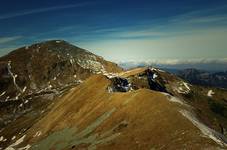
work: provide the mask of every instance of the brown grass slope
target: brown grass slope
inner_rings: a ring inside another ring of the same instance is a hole
[[[187,106],[169,101],[168,97],[161,93],[146,89],[140,89],[135,91],[124,93],[108,93],[107,88],[111,81],[104,76],[100,75],[96,75],[91,77],[82,84],[74,88],[67,94],[59,99],[50,112],[33,126],[25,133],[26,137],[22,143],[15,146],[16,148],[27,146],[33,149],[73,149],[77,150],[88,149],[90,150],[95,149],[132,150],[144,149],[142,150],[159,149],[214,149],[222,147],[206,136],[191,122],[178,111],[183,110],[188,110]]]
[[[227,136],[227,90],[218,88],[211,87],[197,86],[189,83],[175,75],[169,73],[158,69],[157,68],[153,68],[153,73],[154,71],[157,75],[156,81],[166,88],[167,92],[185,101],[194,108],[195,111],[197,115],[200,119],[204,123],[211,128],[221,133],[225,136]],[[142,78],[144,73],[147,68],[135,68],[137,69],[130,70],[126,72],[121,73],[120,75],[126,78],[132,82],[135,85],[140,88],[148,88],[149,90],[149,84],[148,86],[147,78]],[[214,91],[212,96],[208,96],[208,94],[210,90]],[[188,88],[184,85],[185,83],[188,87]]]
[[[15,140],[15,137],[19,137],[45,114],[49,109],[52,103],[55,103],[55,99],[63,94],[73,87],[79,84],[90,76],[101,71],[109,72],[119,72],[123,70],[114,63],[105,60],[101,57],[94,54],[84,49],[75,46],[65,41],[55,40],[43,42],[24,47],[19,48],[0,58],[0,133],[0,149],[5,147]],[[95,68],[98,71],[94,72]],[[14,77],[17,87],[14,82]]]

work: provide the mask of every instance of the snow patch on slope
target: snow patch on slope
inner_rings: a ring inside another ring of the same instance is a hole
[[[204,135],[209,138],[216,142],[218,144],[222,146],[227,146],[227,138],[223,135],[208,127],[204,124],[198,120],[192,111],[193,110],[189,111],[184,109],[182,110],[179,111],[179,112],[190,121],[200,130],[203,134]],[[186,109],[190,109],[191,106],[187,104],[182,100],[176,97],[172,96],[167,93],[162,93],[162,94],[166,95],[169,101],[181,104],[182,105],[186,106]]]
[[[182,105],[186,105],[186,103],[182,100],[176,97],[170,95],[170,94],[162,92],[163,96],[164,94],[170,102],[178,103]]]
[[[0,97],[4,95],[5,95],[6,91],[5,91],[1,93],[0,96]]]
[[[209,90],[207,94],[208,97],[212,97],[215,93],[211,90]]]
[[[77,62],[82,68],[86,69],[90,69],[92,72],[97,74],[98,73],[102,72],[102,73],[106,72],[106,71],[103,65],[98,61],[97,62],[97,58],[95,56],[91,55],[85,55],[85,58],[83,59],[76,58],[78,59],[74,62]]]
[[[32,146],[28,145],[24,147],[18,148],[13,148],[16,146],[22,143],[24,140],[26,136],[25,134],[24,136],[23,136],[14,143],[7,147],[5,150],[27,150]]]
[[[26,91],[27,87],[25,86],[22,91],[24,93]]]
[[[151,70],[153,71],[162,72],[166,72],[162,70],[157,68],[152,67]]]
[[[153,79],[156,79],[158,76],[155,72],[153,75]]]
[[[4,140],[4,137],[2,135],[0,138],[0,142]]]
[[[189,92],[190,91],[190,87],[189,87],[188,83],[183,82],[183,84],[186,88]]]
[[[180,110],[180,113],[194,124],[205,136],[211,139],[217,143],[222,146],[227,146],[227,140],[223,135],[208,127],[202,123],[197,119],[193,113],[186,110]]]
[[[179,85],[177,88],[177,92],[183,94],[189,94],[191,90],[188,83],[184,82],[180,82],[178,83]]]
[[[118,77],[118,74],[114,73],[109,73],[105,72],[103,75],[107,77],[108,79],[112,79],[113,78]]]
[[[14,136],[10,139],[12,140],[16,139],[16,136]]]
[[[32,137],[38,137],[43,133],[41,131],[37,131],[35,135]]]
[[[11,68],[11,61],[8,61],[8,67],[7,65],[8,71],[9,73],[12,78],[13,78],[13,82],[17,90],[21,92],[22,94],[22,92],[21,88],[17,85],[16,81],[17,75],[16,74],[14,75],[11,70],[12,66]]]

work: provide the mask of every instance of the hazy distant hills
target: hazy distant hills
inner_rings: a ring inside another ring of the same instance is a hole
[[[186,70],[181,70],[176,73],[177,75],[191,83],[194,84],[206,86],[216,87],[223,88],[227,88],[227,71],[223,72],[212,72],[204,71],[196,69],[184,69]]]
[[[175,70],[183,70],[189,68],[195,68],[201,70],[205,70],[211,72],[219,72],[226,71],[227,69],[227,60],[223,59],[218,60],[214,60],[210,59],[206,60],[201,59],[189,60],[167,60],[159,59],[161,60],[157,60],[149,61],[150,60],[144,61],[128,61],[118,62],[118,64],[122,67],[127,69],[139,67],[149,66],[153,66],[155,67],[168,69]]]

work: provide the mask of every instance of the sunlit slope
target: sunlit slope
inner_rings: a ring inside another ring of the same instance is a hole
[[[21,144],[17,145],[16,147],[31,147],[31,149],[115,149],[120,149],[124,150],[129,149],[181,149],[185,148],[190,149],[201,149],[208,148],[213,149],[221,147],[221,141],[219,145],[217,140],[213,140],[204,132],[196,126],[196,122],[190,121],[190,115],[191,108],[185,104],[183,104],[175,98],[165,94],[146,89],[141,89],[125,93],[108,93],[107,88],[111,81],[104,76],[100,75],[95,75],[82,84],[73,89],[67,94],[61,98],[48,114],[28,130]]]

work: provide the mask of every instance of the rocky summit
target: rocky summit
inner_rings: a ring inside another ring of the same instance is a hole
[[[54,40],[23,47],[18,49],[1,58],[0,59],[0,128],[0,149],[13,150],[26,150],[30,149],[43,150],[61,150],[65,149],[84,150],[117,150],[134,150],[175,149],[227,149],[227,90],[224,89],[194,85],[175,75],[157,68],[151,67],[144,67],[128,70],[124,70],[113,63],[105,60],[101,57],[90,52],[72,45],[64,41],[58,40]]]

